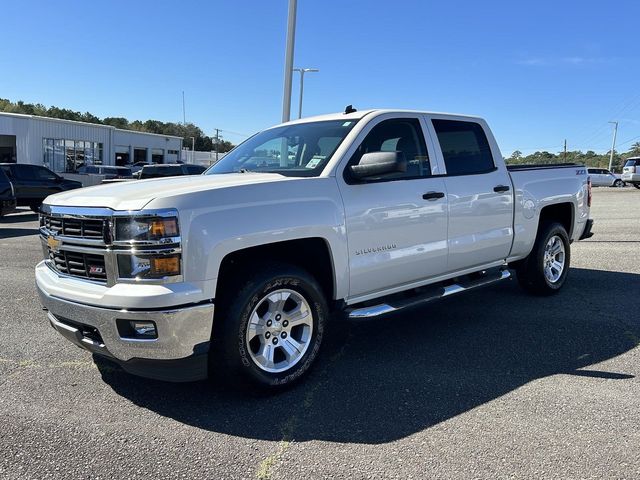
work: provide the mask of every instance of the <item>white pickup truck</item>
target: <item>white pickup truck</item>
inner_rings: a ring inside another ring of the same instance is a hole
[[[268,387],[287,385],[304,375],[317,356],[329,317],[360,319],[379,316],[509,278],[513,269],[523,288],[537,294],[553,294],[562,287],[569,271],[571,242],[591,236],[591,187],[584,165],[507,167],[486,121],[476,117],[425,112],[381,110],[357,111],[350,108],[341,113],[293,121],[263,131],[246,140],[201,176],[163,178],[92,187],[49,196],[41,209],[40,228],[44,258],[35,269],[37,288],[51,325],[74,344],[119,363],[128,372],[157,379],[191,381],[219,374]]]

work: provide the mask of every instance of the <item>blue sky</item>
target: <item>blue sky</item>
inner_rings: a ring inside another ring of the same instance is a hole
[[[295,58],[295,66],[316,67],[322,71],[305,76],[304,116],[342,110],[348,103],[360,108],[407,108],[476,114],[488,119],[505,156],[517,148],[527,153],[540,149],[558,151],[566,137],[569,149],[607,151],[611,141],[611,119],[620,121],[618,140],[624,151],[640,133],[640,45],[638,23],[640,1],[518,1],[334,0],[299,0]],[[185,90],[187,117],[211,135],[214,128],[249,134],[280,121],[287,0],[145,1],[8,1],[3,2],[3,25],[0,43],[0,97],[91,112],[99,116],[124,116],[130,119],[182,121],[181,91]],[[298,77],[294,77],[292,112],[296,112]],[[236,143],[243,137],[225,132],[227,138]]]

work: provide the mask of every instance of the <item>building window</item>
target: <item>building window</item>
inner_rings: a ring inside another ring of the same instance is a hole
[[[167,150],[167,154],[170,155],[178,155],[179,153],[179,151],[177,150]]]
[[[43,138],[43,165],[53,171],[61,173],[72,173],[77,171],[77,169],[85,165],[102,165],[103,161],[103,144],[98,142],[93,142],[78,140]]]
[[[152,149],[151,153],[152,157],[152,163],[163,163],[164,161],[164,150],[162,149]]]

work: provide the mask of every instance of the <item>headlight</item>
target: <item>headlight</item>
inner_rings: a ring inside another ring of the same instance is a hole
[[[172,276],[180,275],[181,267],[181,259],[179,254],[171,255],[146,255],[142,252],[129,255],[118,255],[118,264],[119,276],[122,278],[142,280],[145,279],[155,279]]]
[[[117,256],[118,279],[129,282],[146,281],[174,282],[181,281],[181,241],[179,229],[177,211],[173,210],[151,212],[137,216],[118,216],[114,218],[113,232],[115,237],[113,242],[114,252]]]
[[[115,240],[118,242],[128,242],[135,243],[139,242],[150,243],[175,243],[175,238],[179,236],[178,223],[177,217],[125,217],[116,219],[115,228]]]

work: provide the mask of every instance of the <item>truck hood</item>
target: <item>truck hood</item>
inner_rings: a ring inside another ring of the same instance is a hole
[[[158,198],[203,191],[244,185],[292,180],[293,178],[271,173],[233,173],[225,174],[168,177],[100,185],[61,193],[47,197],[44,203],[50,205],[63,206],[102,207],[117,210],[140,210],[151,201]]]

